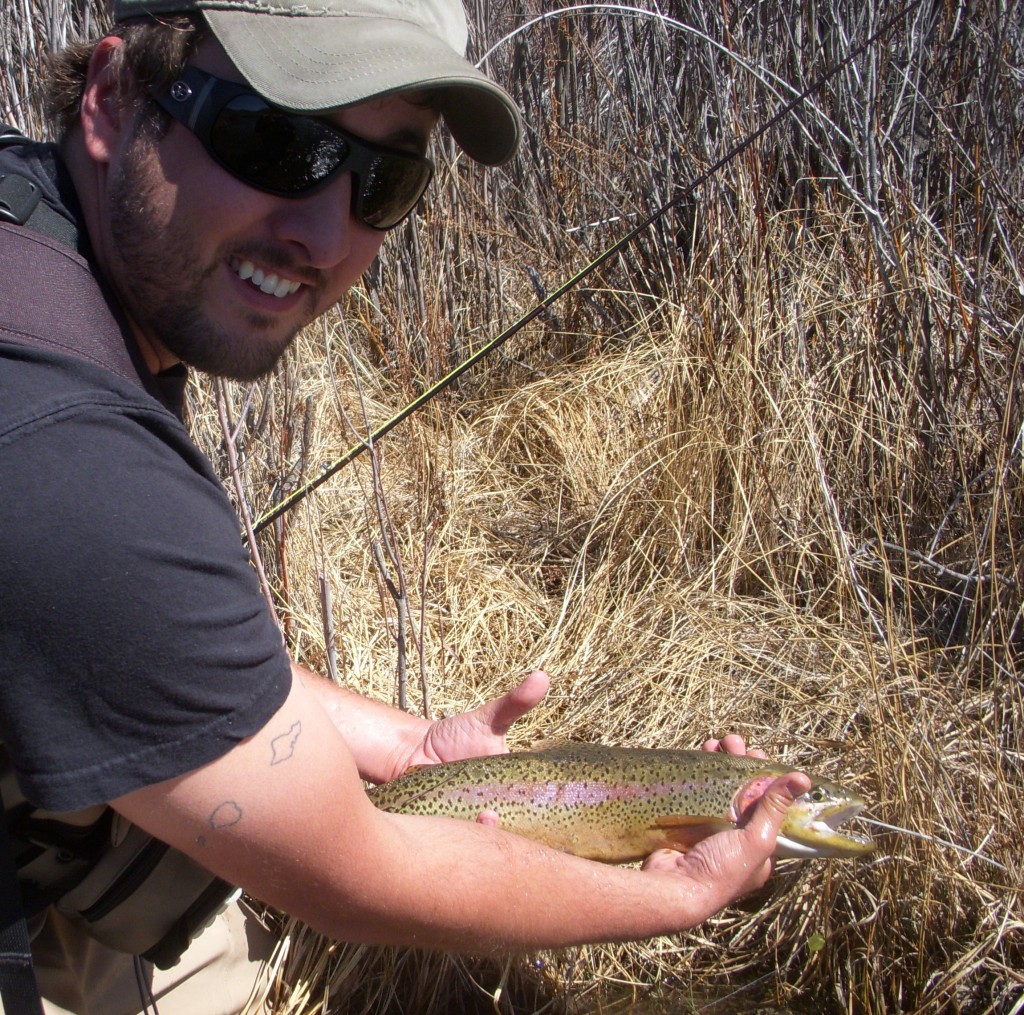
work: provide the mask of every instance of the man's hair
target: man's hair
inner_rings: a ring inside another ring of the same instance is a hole
[[[148,98],[148,89],[166,87],[179,76],[186,63],[208,31],[200,15],[176,15],[159,19],[143,18],[117,25],[107,34],[121,37],[125,41],[111,54],[111,69],[116,78],[118,100],[126,105]],[[93,41],[72,44],[49,58],[44,88],[44,108],[54,138],[62,139],[78,120],[89,63],[96,45]],[[153,104],[155,122],[162,124],[169,119]]]

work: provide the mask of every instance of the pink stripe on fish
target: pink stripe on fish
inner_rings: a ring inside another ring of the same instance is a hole
[[[616,784],[592,781],[570,781],[563,782],[556,781],[522,784],[500,784],[489,786],[471,786],[447,789],[444,795],[451,801],[476,805],[497,801],[526,803],[540,806],[563,805],[595,805],[613,801],[651,798],[660,799],[674,792],[690,792],[699,790],[703,784],[699,782],[635,783]]]

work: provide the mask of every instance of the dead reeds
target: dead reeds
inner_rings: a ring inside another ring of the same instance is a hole
[[[1024,11],[990,0],[969,8],[919,4],[894,31],[623,254],[375,448],[333,478],[255,541],[293,653],[326,671],[328,629],[337,679],[394,701],[400,638],[410,706],[444,714],[503,691],[524,667],[543,664],[553,675],[552,693],[514,739],[567,738],[639,745],[693,746],[710,734],[734,729],[778,756],[854,784],[873,801],[871,816],[923,837],[880,831],[872,859],[783,864],[765,894],[678,938],[509,959],[471,960],[332,944],[290,924],[281,969],[280,1012],[426,1012],[753,1011],[1020,1013],[1024,1008],[1021,625],[1022,413],[1021,402]],[[892,13],[892,7],[672,3],[643,13],[618,5],[585,5],[557,14],[533,2],[472,3],[475,50],[522,101],[528,127],[522,155],[505,169],[482,174],[440,143],[438,184],[421,217],[389,241],[379,265],[328,321],[311,329],[267,382],[228,389],[219,413],[213,387],[197,377],[190,404],[195,437],[240,485],[239,511],[258,518],[673,194]],[[16,23],[19,60],[42,23],[28,5]],[[4,95],[26,95],[28,76],[17,70]]]

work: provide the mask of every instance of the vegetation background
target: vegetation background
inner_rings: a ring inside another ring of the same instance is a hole
[[[190,412],[195,437],[217,463],[242,515],[256,521],[655,209],[681,194],[681,204],[459,381],[255,539],[267,591],[297,657],[368,693],[436,716],[500,693],[529,665],[553,674],[551,696],[513,736],[520,747],[539,737],[684,747],[731,729],[784,759],[852,784],[872,801],[870,815],[909,832],[878,832],[878,851],[865,861],[786,862],[763,895],[677,938],[500,960],[473,960],[332,944],[289,922],[280,958],[280,1012],[607,1012],[762,1011],[1018,1013],[1024,1011],[1022,598],[1021,591],[1024,287],[1024,10],[1013,0],[838,3],[670,0],[554,8],[537,0],[470,0],[472,51],[521,101],[527,130],[520,156],[500,170],[483,173],[438,139],[439,176],[421,215],[389,239],[379,264],[329,319],[310,328],[271,379],[244,387],[193,381]],[[91,0],[6,0],[0,15],[2,115],[42,136],[36,90],[46,51],[103,23]],[[890,17],[893,29],[697,189],[685,187]]]

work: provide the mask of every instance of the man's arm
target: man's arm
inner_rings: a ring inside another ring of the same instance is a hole
[[[364,792],[354,757],[320,701],[301,679],[295,679],[289,697],[265,728],[210,765],[180,777],[134,792],[114,802],[116,810],[260,899],[341,940],[379,944],[398,944],[478,953],[498,949],[524,949],[647,937],[691,927],[767,879],[776,832],[792,796],[810,786],[805,776],[796,775],[775,781],[744,828],[716,834],[685,855],[671,854],[642,871],[592,863],[477,823],[389,814],[375,810]]]

